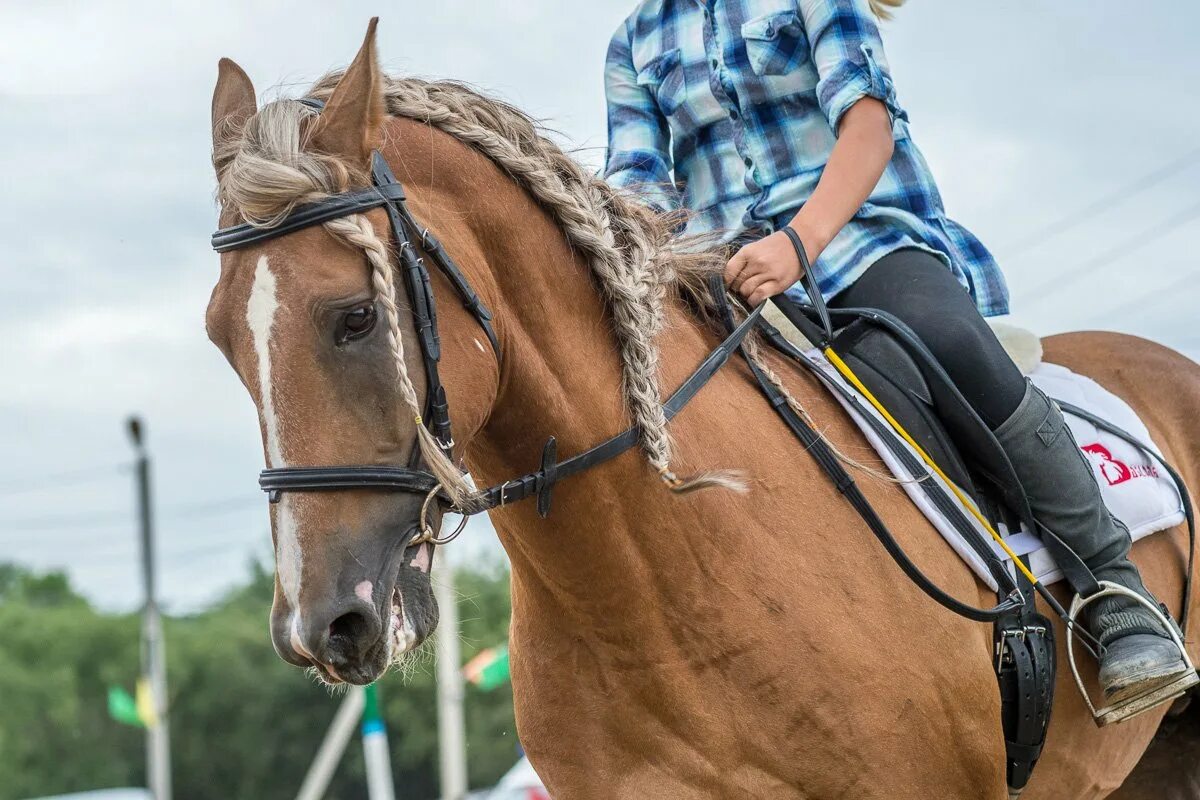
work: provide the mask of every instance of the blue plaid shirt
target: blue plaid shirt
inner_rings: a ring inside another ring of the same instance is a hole
[[[1007,284],[991,254],[974,235],[945,216],[941,197],[923,156],[910,137],[908,116],[898,103],[876,23],[866,0],[642,0],[614,35],[608,50],[605,78],[608,109],[608,151],[605,176],[614,186],[636,188],[645,201],[661,210],[690,209],[687,233],[717,232],[726,242],[747,231],[772,231],[786,224],[813,192],[832,151],[841,116],[863,96],[882,100],[892,117],[895,153],[868,199],[824,251],[812,269],[826,298],[851,285],[869,266],[888,253],[907,246],[927,250],[946,262],[986,316],[1008,313]]]

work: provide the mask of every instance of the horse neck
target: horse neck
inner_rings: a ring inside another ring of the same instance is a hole
[[[524,191],[477,152],[454,152],[454,176],[442,170],[432,176],[424,164],[445,163],[455,145],[424,132],[421,137],[434,143],[434,153],[413,152],[409,135],[401,177],[409,187],[415,213],[434,228],[493,309],[505,357],[491,409],[474,409],[468,391],[475,368],[455,369],[455,353],[479,366],[469,335],[445,360],[446,380],[458,431],[460,413],[481,423],[464,451],[478,485],[492,485],[537,469],[547,439],[556,437],[559,461],[587,449],[631,426],[621,389],[621,364],[610,318],[586,263],[569,245],[558,223]],[[547,520],[540,519],[532,499],[495,511],[491,517],[513,564],[514,585],[528,589],[524,599],[554,605],[554,611],[595,616],[594,603],[611,602],[613,594],[596,588],[619,580],[629,593],[655,591],[652,580],[631,582],[630,575],[646,569],[646,542],[658,548],[688,535],[702,539],[703,531],[672,526],[669,516],[640,514],[637,509],[660,509],[673,498],[636,448],[609,463],[561,482],[553,490],[553,511]],[[672,391],[705,356],[713,342],[687,321],[679,305],[668,300],[666,331],[657,338],[663,360],[662,391]],[[479,327],[466,318],[446,323],[446,334],[454,339],[453,325],[476,334]],[[439,315],[459,314],[452,300],[439,306]]]
[[[538,469],[547,439],[555,437],[559,461],[579,453],[630,427],[631,421],[622,394],[621,363],[611,321],[585,264],[572,251],[557,226],[532,206],[516,215],[523,222],[489,252],[488,263],[504,265],[497,279],[504,314],[505,372],[492,413],[471,449],[472,470],[490,485]],[[707,550],[706,531],[675,520],[665,508],[674,499],[638,447],[614,460],[562,481],[553,488],[551,514],[543,521],[533,498],[493,512],[492,519],[512,563],[516,614],[528,620],[567,619],[567,629],[599,640],[640,638],[651,630],[621,607],[662,602],[654,561],[673,558],[672,552]],[[710,345],[696,327],[685,322],[682,309],[672,304],[667,308],[668,330],[657,338],[663,361],[662,391],[669,394],[704,357]]]

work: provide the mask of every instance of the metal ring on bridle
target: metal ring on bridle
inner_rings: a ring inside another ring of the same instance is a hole
[[[417,535],[410,540],[409,546],[428,542],[434,545],[444,545],[450,543],[462,533],[468,522],[469,516],[463,513],[459,523],[453,532],[446,536],[440,537],[436,535],[428,521],[428,512],[431,503],[443,488],[440,483],[428,493],[421,507],[419,519],[421,528]]]

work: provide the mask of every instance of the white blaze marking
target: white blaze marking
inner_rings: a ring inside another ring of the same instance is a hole
[[[278,306],[275,277],[270,268],[267,256],[263,255],[258,260],[247,306],[246,320],[251,332],[256,353],[261,403],[261,413],[264,426],[267,446],[268,467],[284,467],[279,435],[278,420],[273,400],[271,377],[271,354],[270,350],[272,330]]]
[[[278,418],[274,404],[271,366],[271,346],[273,327],[279,306],[276,278],[270,268],[267,256],[263,255],[258,259],[247,305],[246,316],[257,358],[261,413],[266,443],[268,467],[286,466],[282,451]],[[293,622],[295,631],[299,624],[298,599],[300,591],[302,556],[297,533],[297,517],[294,499],[285,494],[276,508],[277,572],[281,586],[295,616]]]
[[[298,615],[293,613],[290,637],[290,643],[294,651],[302,656],[311,657],[304,646],[299,630],[300,621]]]

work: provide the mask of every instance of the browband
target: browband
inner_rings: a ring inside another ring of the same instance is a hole
[[[397,182],[349,191],[314,203],[298,206],[273,227],[266,227],[248,222],[220,229],[212,235],[212,247],[216,252],[221,253],[260,243],[335,219],[405,200],[403,185]]]

